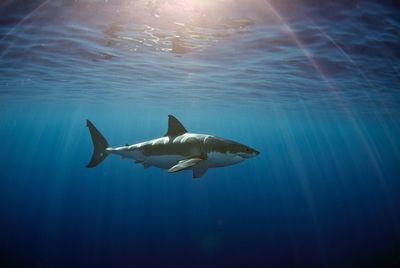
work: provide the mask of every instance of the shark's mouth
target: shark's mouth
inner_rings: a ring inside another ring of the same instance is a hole
[[[237,153],[237,157],[238,156],[245,159],[254,157],[258,155],[259,153],[260,152],[256,151],[253,153],[243,153],[245,152],[241,153]]]
[[[246,159],[251,157],[254,155],[243,153],[238,153],[237,156],[242,157],[240,158]]]

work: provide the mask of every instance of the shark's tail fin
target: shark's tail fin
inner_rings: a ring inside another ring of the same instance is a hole
[[[104,137],[103,136],[92,123],[91,121],[87,120],[87,126],[89,129],[92,140],[92,141],[94,148],[91,160],[90,161],[86,166],[88,168],[92,168],[96,166],[104,160],[108,155],[107,151],[106,153],[106,148],[109,147],[108,143]]]

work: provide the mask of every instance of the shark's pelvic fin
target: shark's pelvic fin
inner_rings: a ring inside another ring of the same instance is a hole
[[[143,160],[135,160],[135,164],[142,164],[144,168],[145,169],[149,168],[151,165]]]
[[[179,161],[179,162],[168,170],[168,172],[177,172],[183,170],[184,170],[191,167],[195,165],[204,159],[200,158],[197,158],[197,157],[195,158],[191,158]]]
[[[148,169],[151,165],[148,163],[147,162],[143,162],[142,164],[144,168],[144,169]]]
[[[143,160],[135,160],[135,164],[142,164],[145,170],[146,169],[150,167],[150,166],[151,165]]]
[[[168,115],[168,129],[165,135],[163,136],[175,137],[186,133],[187,131],[183,125],[172,115]]]

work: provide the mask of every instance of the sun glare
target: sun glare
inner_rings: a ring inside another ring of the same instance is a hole
[[[185,23],[191,22],[200,18],[206,16],[211,13],[216,13],[216,8],[226,1],[195,0],[171,0],[167,1],[155,1],[148,5],[149,8],[153,10],[154,17],[169,18],[175,18],[175,21]]]

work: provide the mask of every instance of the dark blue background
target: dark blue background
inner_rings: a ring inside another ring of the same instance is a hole
[[[14,267],[157,267],[161,265],[169,267],[263,267],[267,266],[280,267],[389,267],[398,262],[399,244],[399,225],[398,220],[399,192],[398,140],[391,140],[379,122],[369,119],[358,122],[359,130],[344,116],[328,120],[319,117],[300,122],[299,117],[259,116],[257,126],[252,125],[249,113],[243,113],[241,119],[233,120],[227,115],[208,120],[210,114],[192,116],[181,111],[176,112],[188,129],[197,132],[212,132],[242,141],[259,149],[262,155],[238,165],[221,169],[211,169],[201,180],[192,180],[190,172],[172,174],[153,168],[146,170],[130,161],[111,156],[95,169],[84,169],[91,153],[91,144],[84,120],[85,116],[91,117],[111,144],[123,144],[127,141],[151,138],[166,130],[166,117],[160,112],[152,121],[158,121],[156,125],[145,124],[145,119],[118,117],[118,110],[103,116],[99,111],[81,109],[73,115],[72,107],[63,107],[55,112],[34,106],[22,109],[14,107],[2,113],[1,140],[5,141],[1,156],[1,248],[3,265]],[[398,137],[400,129],[396,124],[390,127],[390,133]],[[228,119],[224,125],[218,126],[218,122]],[[234,131],[239,127],[250,131]]]

